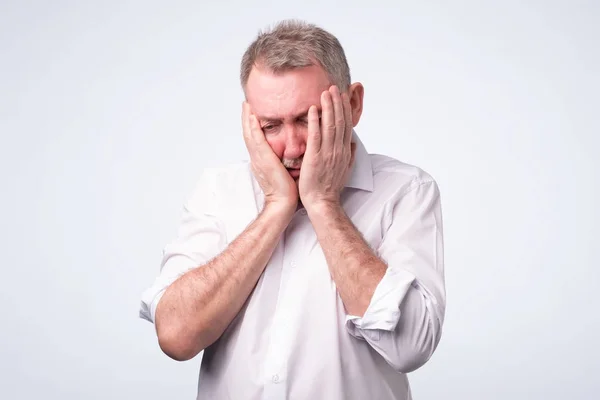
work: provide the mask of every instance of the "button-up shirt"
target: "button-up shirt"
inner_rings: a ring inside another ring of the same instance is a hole
[[[368,153],[354,131],[354,140],[357,144],[354,166],[348,182],[341,195],[342,208],[374,252],[388,266],[385,274],[377,286],[366,311],[362,317],[347,314],[330,274],[325,257],[305,209],[299,209],[282,236],[255,287],[240,312],[217,341],[204,350],[200,371],[197,399],[224,400],[281,400],[285,399],[314,400],[411,400],[410,388],[406,374],[423,365],[432,355],[440,339],[445,311],[445,294],[441,205],[438,187],[433,178],[421,169],[386,156]],[[160,271],[155,281],[142,295],[140,316],[153,323],[157,305],[167,287],[181,275],[194,268],[200,268],[223,250],[257,217],[263,206],[264,196],[246,161],[238,164],[205,169],[195,189],[185,203],[177,235],[165,246]]]

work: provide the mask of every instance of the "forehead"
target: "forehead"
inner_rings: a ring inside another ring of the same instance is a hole
[[[320,99],[321,93],[329,88],[330,84],[327,74],[320,66],[312,66],[294,69],[276,74],[269,70],[255,66],[250,73],[246,86],[246,97],[253,113],[260,117],[276,119],[283,119],[295,116],[300,113],[306,112],[311,105],[317,105],[320,109]]]

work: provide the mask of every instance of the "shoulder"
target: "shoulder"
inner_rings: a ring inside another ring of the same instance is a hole
[[[418,166],[404,162],[386,155],[374,154],[370,154],[374,183],[374,190],[391,190],[395,192],[406,192],[422,185],[429,185],[437,187],[435,179],[426,171]]]
[[[434,215],[436,223],[441,221],[441,194],[437,183],[432,175],[419,166],[407,163],[385,155],[371,154],[373,177],[373,198],[377,200],[381,206],[383,226],[389,227],[397,216],[402,216],[399,220],[408,223],[416,223],[420,220],[424,221],[427,213]]]

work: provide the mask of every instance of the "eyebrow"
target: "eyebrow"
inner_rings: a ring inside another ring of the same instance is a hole
[[[284,119],[279,117],[273,116],[262,116],[256,115],[256,116],[259,121],[274,122],[279,122],[283,120]],[[295,120],[301,118],[307,117],[308,115],[308,109],[305,111],[301,112],[291,117]],[[320,120],[322,112],[322,111],[319,107],[318,110],[318,116]]]

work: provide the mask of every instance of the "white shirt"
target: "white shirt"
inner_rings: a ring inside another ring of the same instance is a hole
[[[389,266],[362,318],[347,315],[310,221],[304,209],[299,209],[283,235],[258,282],[242,309],[217,342],[205,349],[201,366],[197,399],[222,400],[309,400],[407,400],[412,398],[406,374],[421,366],[430,358],[440,339],[445,310],[445,294],[441,205],[437,183],[425,171],[386,156],[368,154],[355,132],[354,140],[357,144],[354,168],[341,197],[344,210],[374,251]],[[160,273],[154,283],[142,296],[140,316],[153,323],[157,305],[166,288],[178,277],[191,269],[200,267],[219,253],[256,218],[263,205],[263,195],[246,162],[234,165],[204,170],[198,185],[186,203],[178,234],[165,248]]]

